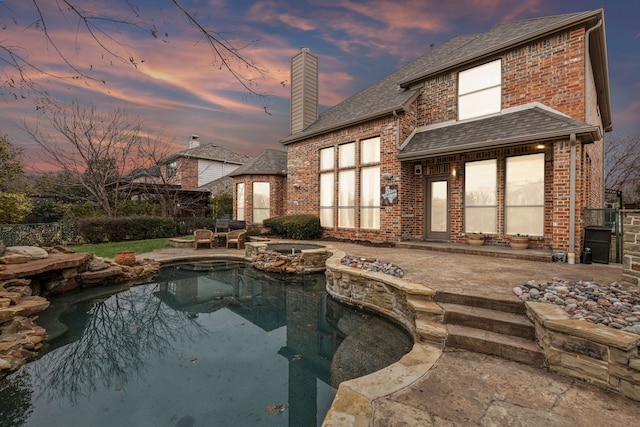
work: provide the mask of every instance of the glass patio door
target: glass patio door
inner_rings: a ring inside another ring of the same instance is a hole
[[[438,178],[427,178],[426,183],[426,217],[425,238],[429,240],[449,240],[449,184],[448,179]]]

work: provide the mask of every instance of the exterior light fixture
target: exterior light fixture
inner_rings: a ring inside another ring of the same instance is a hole
[[[393,177],[391,173],[383,173],[382,176],[383,179],[389,181],[387,180],[391,180]]]
[[[299,183],[295,183],[294,182],[293,187],[296,189],[300,188],[300,184]]]
[[[540,144],[542,143],[536,145],[536,149],[540,149],[541,150],[546,148],[546,145],[544,144]]]

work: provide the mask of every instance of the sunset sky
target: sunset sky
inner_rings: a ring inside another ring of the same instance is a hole
[[[87,10],[115,17],[133,19],[145,30],[157,28],[158,37],[107,22],[100,24],[114,40],[102,38],[104,44],[122,57],[124,62],[110,56],[91,39],[75,17],[65,11],[62,0],[39,0],[40,11],[47,17],[46,28],[55,45],[44,40],[42,24],[38,24],[32,0],[0,0],[0,134],[6,134],[13,144],[25,150],[24,160],[29,170],[49,170],[34,143],[22,129],[24,121],[46,131],[49,125],[36,105],[40,101],[37,94],[18,85],[10,87],[10,81],[18,82],[17,72],[6,63],[7,57],[1,48],[10,46],[47,75],[27,68],[28,75],[61,104],[75,100],[106,112],[120,107],[143,120],[146,131],[164,136],[173,151],[185,150],[190,134],[198,134],[203,143],[211,142],[242,154],[256,155],[268,148],[282,148],[278,141],[289,135],[289,59],[303,46],[308,46],[320,61],[320,112],[336,104],[380,79],[414,58],[457,35],[484,32],[501,22],[604,8],[615,137],[640,136],[640,2],[624,0],[376,0],[372,1],[338,0],[299,1],[185,0],[181,2],[199,21],[238,47],[245,46],[241,53],[263,71],[264,75],[251,83],[251,88],[267,97],[253,96],[216,63],[206,44],[169,0],[129,0],[138,7],[138,19],[129,9],[125,0],[71,0]],[[92,78],[72,80],[69,65],[63,62],[56,49],[62,52],[70,64]]]

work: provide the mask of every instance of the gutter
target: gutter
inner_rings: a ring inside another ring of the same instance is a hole
[[[575,218],[576,202],[575,200],[576,196],[576,134],[572,133],[570,136],[570,193],[569,220],[569,236],[568,259],[569,264],[575,264],[575,234],[576,222]]]

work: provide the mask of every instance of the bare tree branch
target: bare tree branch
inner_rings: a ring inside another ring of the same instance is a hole
[[[610,138],[607,142],[605,150],[605,183],[606,189],[612,192],[622,191],[624,200],[631,203],[640,202],[640,138],[631,136],[621,137],[616,136]]]
[[[169,32],[158,29],[152,19],[146,19],[137,0],[123,0],[124,8],[119,8],[109,3],[104,12],[82,8],[78,0],[56,0],[57,11],[70,24],[76,23],[76,40],[89,38],[106,57],[136,68],[141,61],[132,54],[118,52],[110,46],[122,47],[125,52],[129,50],[114,36],[122,30],[129,30],[146,34],[152,38],[168,43]],[[16,71],[16,75],[12,75],[6,69],[0,71],[5,73],[5,80],[8,87],[15,88],[21,83],[32,90],[36,87],[36,81],[29,75],[30,71],[38,74],[60,79],[85,79],[96,82],[107,83],[92,74],[93,64],[88,65],[85,69],[73,62],[62,48],[49,25],[49,21],[53,19],[50,4],[41,0],[30,0],[33,10],[33,19],[25,28],[34,28],[41,31],[45,41],[53,50],[70,72],[70,75],[62,75],[35,59],[30,59],[27,50],[6,40],[0,40],[0,61]],[[211,54],[211,63],[230,74],[247,92],[262,98],[266,97],[256,89],[254,76],[261,77],[265,76],[265,71],[260,68],[242,52],[249,44],[237,47],[220,32],[208,28],[194,12],[186,7],[179,0],[171,0],[172,4],[186,20],[197,35],[196,40],[205,40]],[[9,24],[18,27],[20,22],[14,17],[7,20]],[[12,12],[7,5],[1,3],[0,8],[4,8]],[[7,30],[7,22],[2,21],[3,29]],[[13,97],[25,95],[14,92]],[[126,14],[119,17],[118,12]]]

